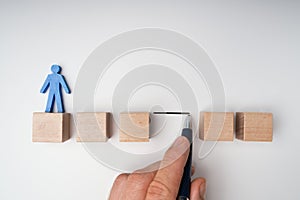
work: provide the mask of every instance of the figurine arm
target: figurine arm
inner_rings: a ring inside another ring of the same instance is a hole
[[[50,75],[48,75],[41,89],[40,88],[40,93],[45,93],[49,87],[50,83],[49,78],[50,80],[49,76]]]
[[[60,82],[66,93],[70,94],[71,92],[64,78],[65,77],[61,75],[60,78]]]

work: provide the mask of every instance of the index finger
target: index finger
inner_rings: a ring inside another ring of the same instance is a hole
[[[179,136],[173,144],[167,151],[164,156],[163,160],[161,162],[160,168],[156,174],[148,189],[146,199],[155,199],[164,197],[166,199],[175,199],[177,195],[185,165],[188,157],[190,144],[187,138],[183,136]]]

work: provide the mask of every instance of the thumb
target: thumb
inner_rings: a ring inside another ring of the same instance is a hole
[[[193,200],[205,200],[206,186],[206,180],[203,178],[197,178],[193,180],[191,186],[191,192],[190,192],[191,194],[190,199]]]

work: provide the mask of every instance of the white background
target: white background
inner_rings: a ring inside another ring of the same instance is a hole
[[[77,75],[83,63],[90,53],[100,44],[113,36],[122,32],[144,27],[157,27],[177,31],[191,38],[202,46],[213,60],[222,78],[225,89],[227,109],[231,111],[265,111],[274,113],[274,141],[270,143],[246,143],[236,140],[232,143],[218,143],[212,153],[202,161],[194,158],[197,174],[207,179],[208,200],[245,200],[262,199],[279,200],[284,199],[295,200],[299,199],[300,176],[299,145],[300,138],[299,107],[300,97],[299,93],[300,11],[300,4],[296,1],[223,1],[218,1],[105,1],[0,1],[0,64],[1,68],[0,79],[1,102],[0,189],[0,199],[61,200],[90,199],[88,200],[106,199],[114,179],[118,173],[100,164],[87,153],[81,144],[76,143],[74,129],[71,139],[63,144],[41,143],[31,143],[32,111],[44,111],[46,96],[38,92],[53,62],[63,66],[63,72],[71,88],[75,85]],[[72,112],[72,95],[64,95],[66,112]]]

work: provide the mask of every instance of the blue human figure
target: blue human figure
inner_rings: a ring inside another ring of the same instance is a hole
[[[70,90],[65,80],[63,75],[59,74],[61,70],[61,67],[58,65],[52,65],[51,70],[53,73],[48,75],[40,91],[42,93],[46,93],[46,92],[50,86],[50,88],[47,104],[45,112],[52,112],[53,110],[54,101],[56,101],[57,109],[59,113],[63,113],[64,111],[61,92],[61,87],[63,87],[66,93],[70,94]]]

